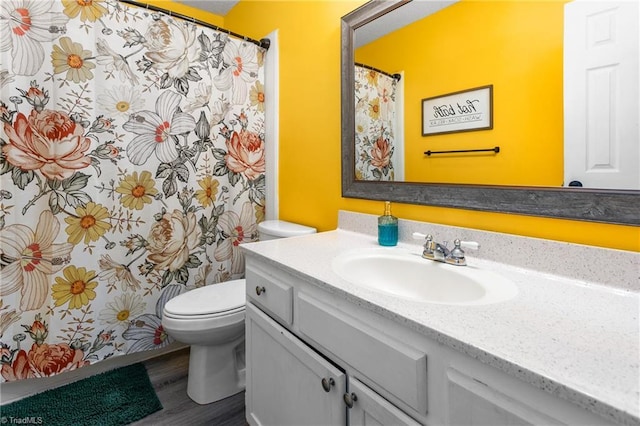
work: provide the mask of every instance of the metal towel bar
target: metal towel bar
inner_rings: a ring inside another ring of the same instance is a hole
[[[433,154],[455,153],[481,152],[489,152],[491,151],[495,153],[499,153],[500,152],[500,148],[501,147],[497,146],[496,147],[487,149],[480,149],[464,150],[460,150],[438,151],[433,151],[429,150],[424,152],[427,156],[431,156]]]

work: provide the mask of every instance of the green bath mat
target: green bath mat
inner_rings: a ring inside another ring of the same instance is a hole
[[[143,364],[137,363],[93,376],[58,388],[49,390],[0,407],[0,421],[4,424],[31,424],[65,426],[107,426],[126,425],[162,409],[162,405],[158,399],[149,379],[146,369]]]

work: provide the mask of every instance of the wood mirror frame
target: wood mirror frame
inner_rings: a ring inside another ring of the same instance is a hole
[[[603,190],[586,188],[510,186],[398,182],[362,181],[355,179],[355,152],[354,33],[356,29],[406,3],[411,0],[372,0],[341,18],[341,129],[342,197],[376,200],[387,200],[403,203],[525,215],[640,226],[640,190]]]

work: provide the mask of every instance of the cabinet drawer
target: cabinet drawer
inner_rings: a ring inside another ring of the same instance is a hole
[[[427,413],[427,356],[422,352],[390,337],[303,293],[299,293],[297,319],[300,332],[331,352],[343,361],[352,366],[362,375],[361,380],[371,383],[380,392],[387,392],[420,413]]]
[[[247,298],[280,321],[287,325],[291,326],[292,322],[293,300],[293,287],[272,275],[268,273],[265,269],[259,267],[247,265],[245,274],[247,286],[246,285]]]

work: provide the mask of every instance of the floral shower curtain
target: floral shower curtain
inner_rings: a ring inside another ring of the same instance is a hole
[[[394,164],[396,147],[396,94],[397,80],[390,76],[360,65],[355,65],[355,119],[356,123],[355,136],[355,179],[362,180],[395,181],[395,176]]]
[[[48,376],[86,366],[109,357],[163,347],[172,341],[161,328],[161,311],[167,300],[193,288],[244,276],[244,259],[238,245],[257,238],[257,223],[264,219],[264,48],[192,23],[109,0],[3,0],[0,5],[0,116],[2,120],[0,176],[0,354],[2,382]]]

